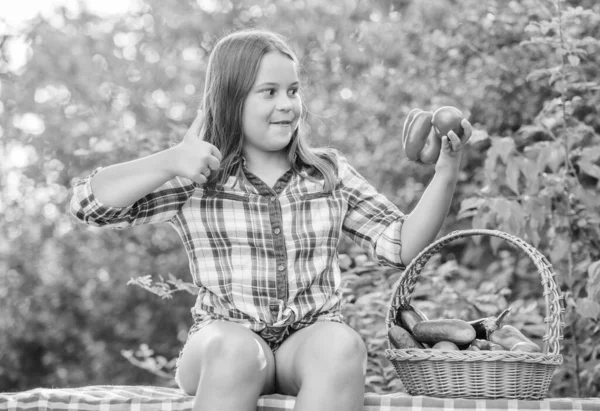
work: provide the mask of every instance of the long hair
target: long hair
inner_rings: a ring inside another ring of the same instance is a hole
[[[209,58],[205,84],[203,107],[205,115],[204,139],[218,148],[222,154],[221,167],[215,172],[211,173],[207,183],[211,187],[225,184],[230,176],[242,177],[242,150],[244,139],[242,123],[242,114],[245,100],[253,86],[256,79],[260,63],[265,54],[275,51],[291,58],[299,68],[298,60],[285,38],[273,32],[252,29],[234,32],[220,39],[215,46]],[[299,173],[303,167],[307,166],[320,173],[325,182],[325,191],[331,191],[337,182],[334,157],[331,151],[324,149],[310,149],[301,131],[304,116],[293,134],[290,144],[286,147],[288,159],[294,172]]]

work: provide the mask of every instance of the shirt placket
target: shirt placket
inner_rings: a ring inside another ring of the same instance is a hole
[[[278,197],[273,193],[269,198],[269,218],[273,240],[275,258],[276,280],[276,299],[270,302],[269,308],[274,322],[280,322],[284,307],[284,302],[287,301],[288,293],[288,273],[287,256],[285,244],[283,236],[282,225],[282,219],[281,206]]]
[[[280,201],[278,196],[285,188],[289,182],[293,174],[290,170],[278,180],[273,188],[266,185],[263,181],[247,170],[244,163],[244,170],[248,179],[261,195],[267,198],[268,205],[269,221],[273,244],[275,259],[276,287],[275,294],[275,299],[269,301],[269,312],[271,316],[272,325],[282,321],[285,305],[288,298],[288,274],[287,253],[284,239],[282,214]]]

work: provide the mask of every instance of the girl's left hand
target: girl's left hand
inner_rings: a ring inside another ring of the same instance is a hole
[[[461,122],[464,131],[463,140],[460,139],[457,134],[452,131],[449,132],[447,136],[443,136],[440,154],[435,166],[436,173],[445,172],[457,173],[459,168],[463,150],[465,144],[472,134],[472,127],[469,121],[464,118]]]

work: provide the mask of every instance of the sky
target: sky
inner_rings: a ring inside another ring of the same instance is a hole
[[[89,11],[101,15],[112,15],[125,13],[137,1],[133,0],[0,0],[0,21],[4,20],[4,24],[0,23],[0,33],[5,30],[13,31],[18,29],[29,20],[40,14],[47,15],[55,8],[62,5],[71,10],[79,10],[78,3],[84,3]]]

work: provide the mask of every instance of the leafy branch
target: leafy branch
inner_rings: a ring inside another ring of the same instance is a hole
[[[197,294],[198,287],[194,283],[185,282],[169,273],[169,279],[165,281],[163,277],[159,275],[159,281],[153,281],[151,275],[142,276],[130,279],[126,285],[136,285],[164,299],[171,299],[175,293],[182,291],[188,292],[193,295]]]

